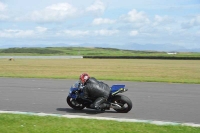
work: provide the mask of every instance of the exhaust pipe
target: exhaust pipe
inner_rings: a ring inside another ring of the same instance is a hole
[[[120,105],[113,103],[112,102],[110,107],[114,109],[121,109],[122,107]]]

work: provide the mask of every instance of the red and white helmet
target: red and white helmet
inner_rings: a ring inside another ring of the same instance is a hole
[[[80,80],[83,84],[91,77],[86,73],[82,73],[80,76]]]

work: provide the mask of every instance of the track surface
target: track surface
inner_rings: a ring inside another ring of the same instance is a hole
[[[69,107],[66,102],[66,98],[68,94],[70,86],[76,81],[74,80],[66,80],[44,79],[32,79],[10,78],[0,78],[0,110],[9,111],[16,111],[39,112],[47,113],[64,114],[77,115],[105,117],[124,118],[132,119],[153,120],[165,121],[182,122],[189,122],[193,123],[200,124],[200,84],[180,84],[158,83],[135,82],[109,81],[103,81],[110,85],[115,84],[125,84],[129,91],[122,94],[128,96],[132,100],[133,104],[132,110],[128,113],[117,113],[112,109],[103,113],[98,112],[94,110],[86,109],[79,111],[74,110]]]

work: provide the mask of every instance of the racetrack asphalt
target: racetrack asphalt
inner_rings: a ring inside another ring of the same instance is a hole
[[[125,95],[130,98],[133,104],[133,107],[131,111],[127,113],[117,113],[112,109],[101,113],[94,110],[89,109],[85,109],[80,111],[74,110],[69,107],[66,102],[66,98],[69,92],[70,87],[76,80],[57,79],[53,79],[15,78],[0,78],[0,110],[9,111],[21,111],[41,113],[65,114],[76,115],[99,117],[124,118],[130,119],[151,120],[165,121],[178,122],[193,123],[200,124],[200,84],[186,84],[166,83],[144,82],[138,82],[116,81],[103,81],[110,86],[114,84],[125,84],[129,90],[121,95]]]

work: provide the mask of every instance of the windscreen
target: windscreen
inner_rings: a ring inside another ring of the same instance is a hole
[[[80,84],[80,81],[79,80],[75,82],[71,87],[72,88],[79,88]]]

